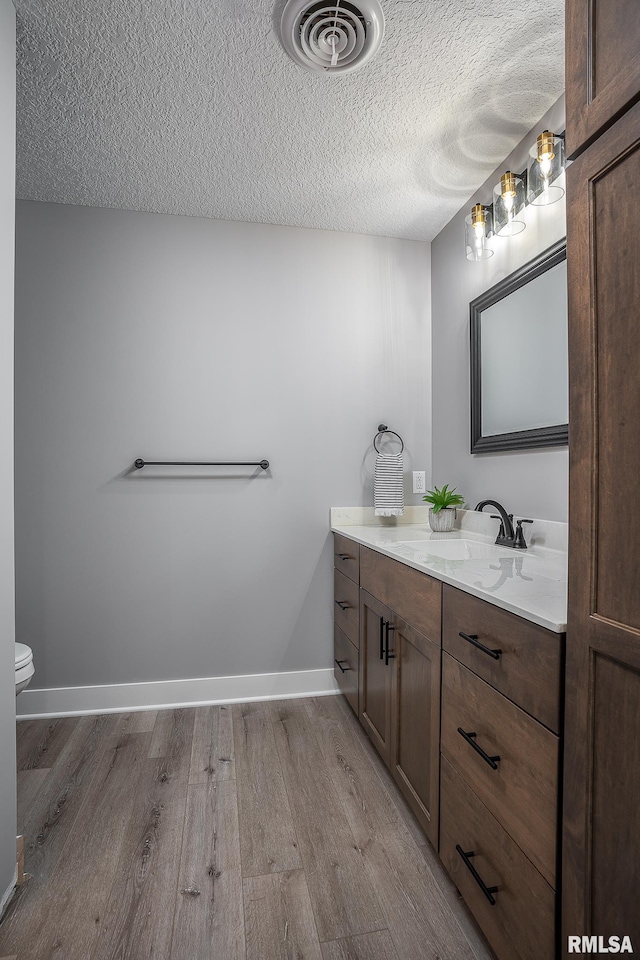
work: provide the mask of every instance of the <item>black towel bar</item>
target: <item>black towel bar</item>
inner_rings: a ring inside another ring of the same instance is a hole
[[[191,466],[195,465],[200,466],[260,466],[264,471],[268,469],[270,465],[268,460],[264,459],[257,461],[145,461],[142,457],[135,460],[134,465],[137,469],[141,469],[146,466],[151,465],[170,465]]]

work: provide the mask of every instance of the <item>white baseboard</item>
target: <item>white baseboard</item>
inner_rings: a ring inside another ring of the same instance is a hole
[[[11,884],[0,898],[0,919],[1,919],[8,904],[15,890],[17,881],[17,864]]]
[[[331,695],[340,693],[331,668],[301,671],[226,677],[202,678],[41,689],[26,688],[16,700],[17,719],[28,719],[161,709],[265,700]]]

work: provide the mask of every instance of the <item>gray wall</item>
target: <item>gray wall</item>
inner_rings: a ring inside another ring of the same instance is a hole
[[[372,437],[381,418],[405,436],[407,467],[430,470],[430,288],[428,244],[308,230],[28,202],[17,203],[16,343],[17,637],[34,647],[37,687],[245,674],[319,668],[331,666],[332,622],[331,547],[328,535],[329,506],[372,504]],[[127,471],[137,456],[149,459],[271,459],[271,473],[255,476],[252,470],[157,469]]]
[[[14,237],[15,172],[15,13],[11,0],[0,0],[0,465],[0,785],[0,905],[13,882],[16,857],[15,684],[14,631],[14,555],[13,478],[13,427]]]
[[[477,193],[449,223],[432,243],[433,456],[433,480],[440,485],[445,482],[456,485],[471,506],[484,497],[496,498],[517,515],[567,521],[568,453],[566,447],[524,452],[470,455],[469,370],[469,303],[481,293],[566,235],[564,199],[546,208],[528,207],[526,213],[528,226],[523,233],[510,239],[495,238],[493,244],[496,251],[491,259],[478,263],[466,261],[464,250],[464,220],[474,202],[491,202],[491,190],[505,169],[522,170],[526,164],[528,150],[536,135],[546,127],[557,132],[564,128],[564,102],[562,98],[541,120],[534,130],[504,162]],[[512,356],[512,362],[519,365],[522,378],[536,378],[536,371],[525,357]]]

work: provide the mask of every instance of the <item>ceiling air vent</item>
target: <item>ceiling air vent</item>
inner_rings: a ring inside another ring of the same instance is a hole
[[[297,64],[312,72],[347,73],[359,68],[372,57],[380,45],[384,34],[384,16],[378,0],[359,0],[355,3],[341,0],[332,3],[303,0],[288,0],[284,9],[281,22],[281,38],[285,50]]]

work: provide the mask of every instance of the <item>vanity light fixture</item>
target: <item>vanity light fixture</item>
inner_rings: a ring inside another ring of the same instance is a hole
[[[465,218],[465,239],[466,259],[473,261],[478,261],[487,259],[493,256],[494,251],[486,245],[486,240],[492,231],[492,223],[491,208],[478,203],[472,207],[471,214]]]
[[[547,205],[559,201],[564,194],[564,189],[554,182],[564,170],[564,137],[555,135],[553,132],[545,130],[537,138],[536,142],[529,151],[529,161],[527,183],[527,196],[528,202],[537,205]]]
[[[486,239],[491,236],[510,237],[521,233],[527,226],[520,214],[527,204],[548,205],[561,199],[565,191],[556,181],[564,169],[565,163],[564,133],[558,135],[545,129],[537,138],[529,153],[529,162],[527,168],[519,174],[507,169],[493,189],[493,203],[487,206],[477,202],[472,208],[471,214],[465,217],[465,248],[466,258],[471,261],[480,261],[490,258],[494,252],[486,243]]]
[[[525,174],[517,174],[507,170],[493,189],[493,201],[494,231],[497,236],[506,237],[513,236],[523,231],[526,226],[524,220],[518,218],[526,203]]]

